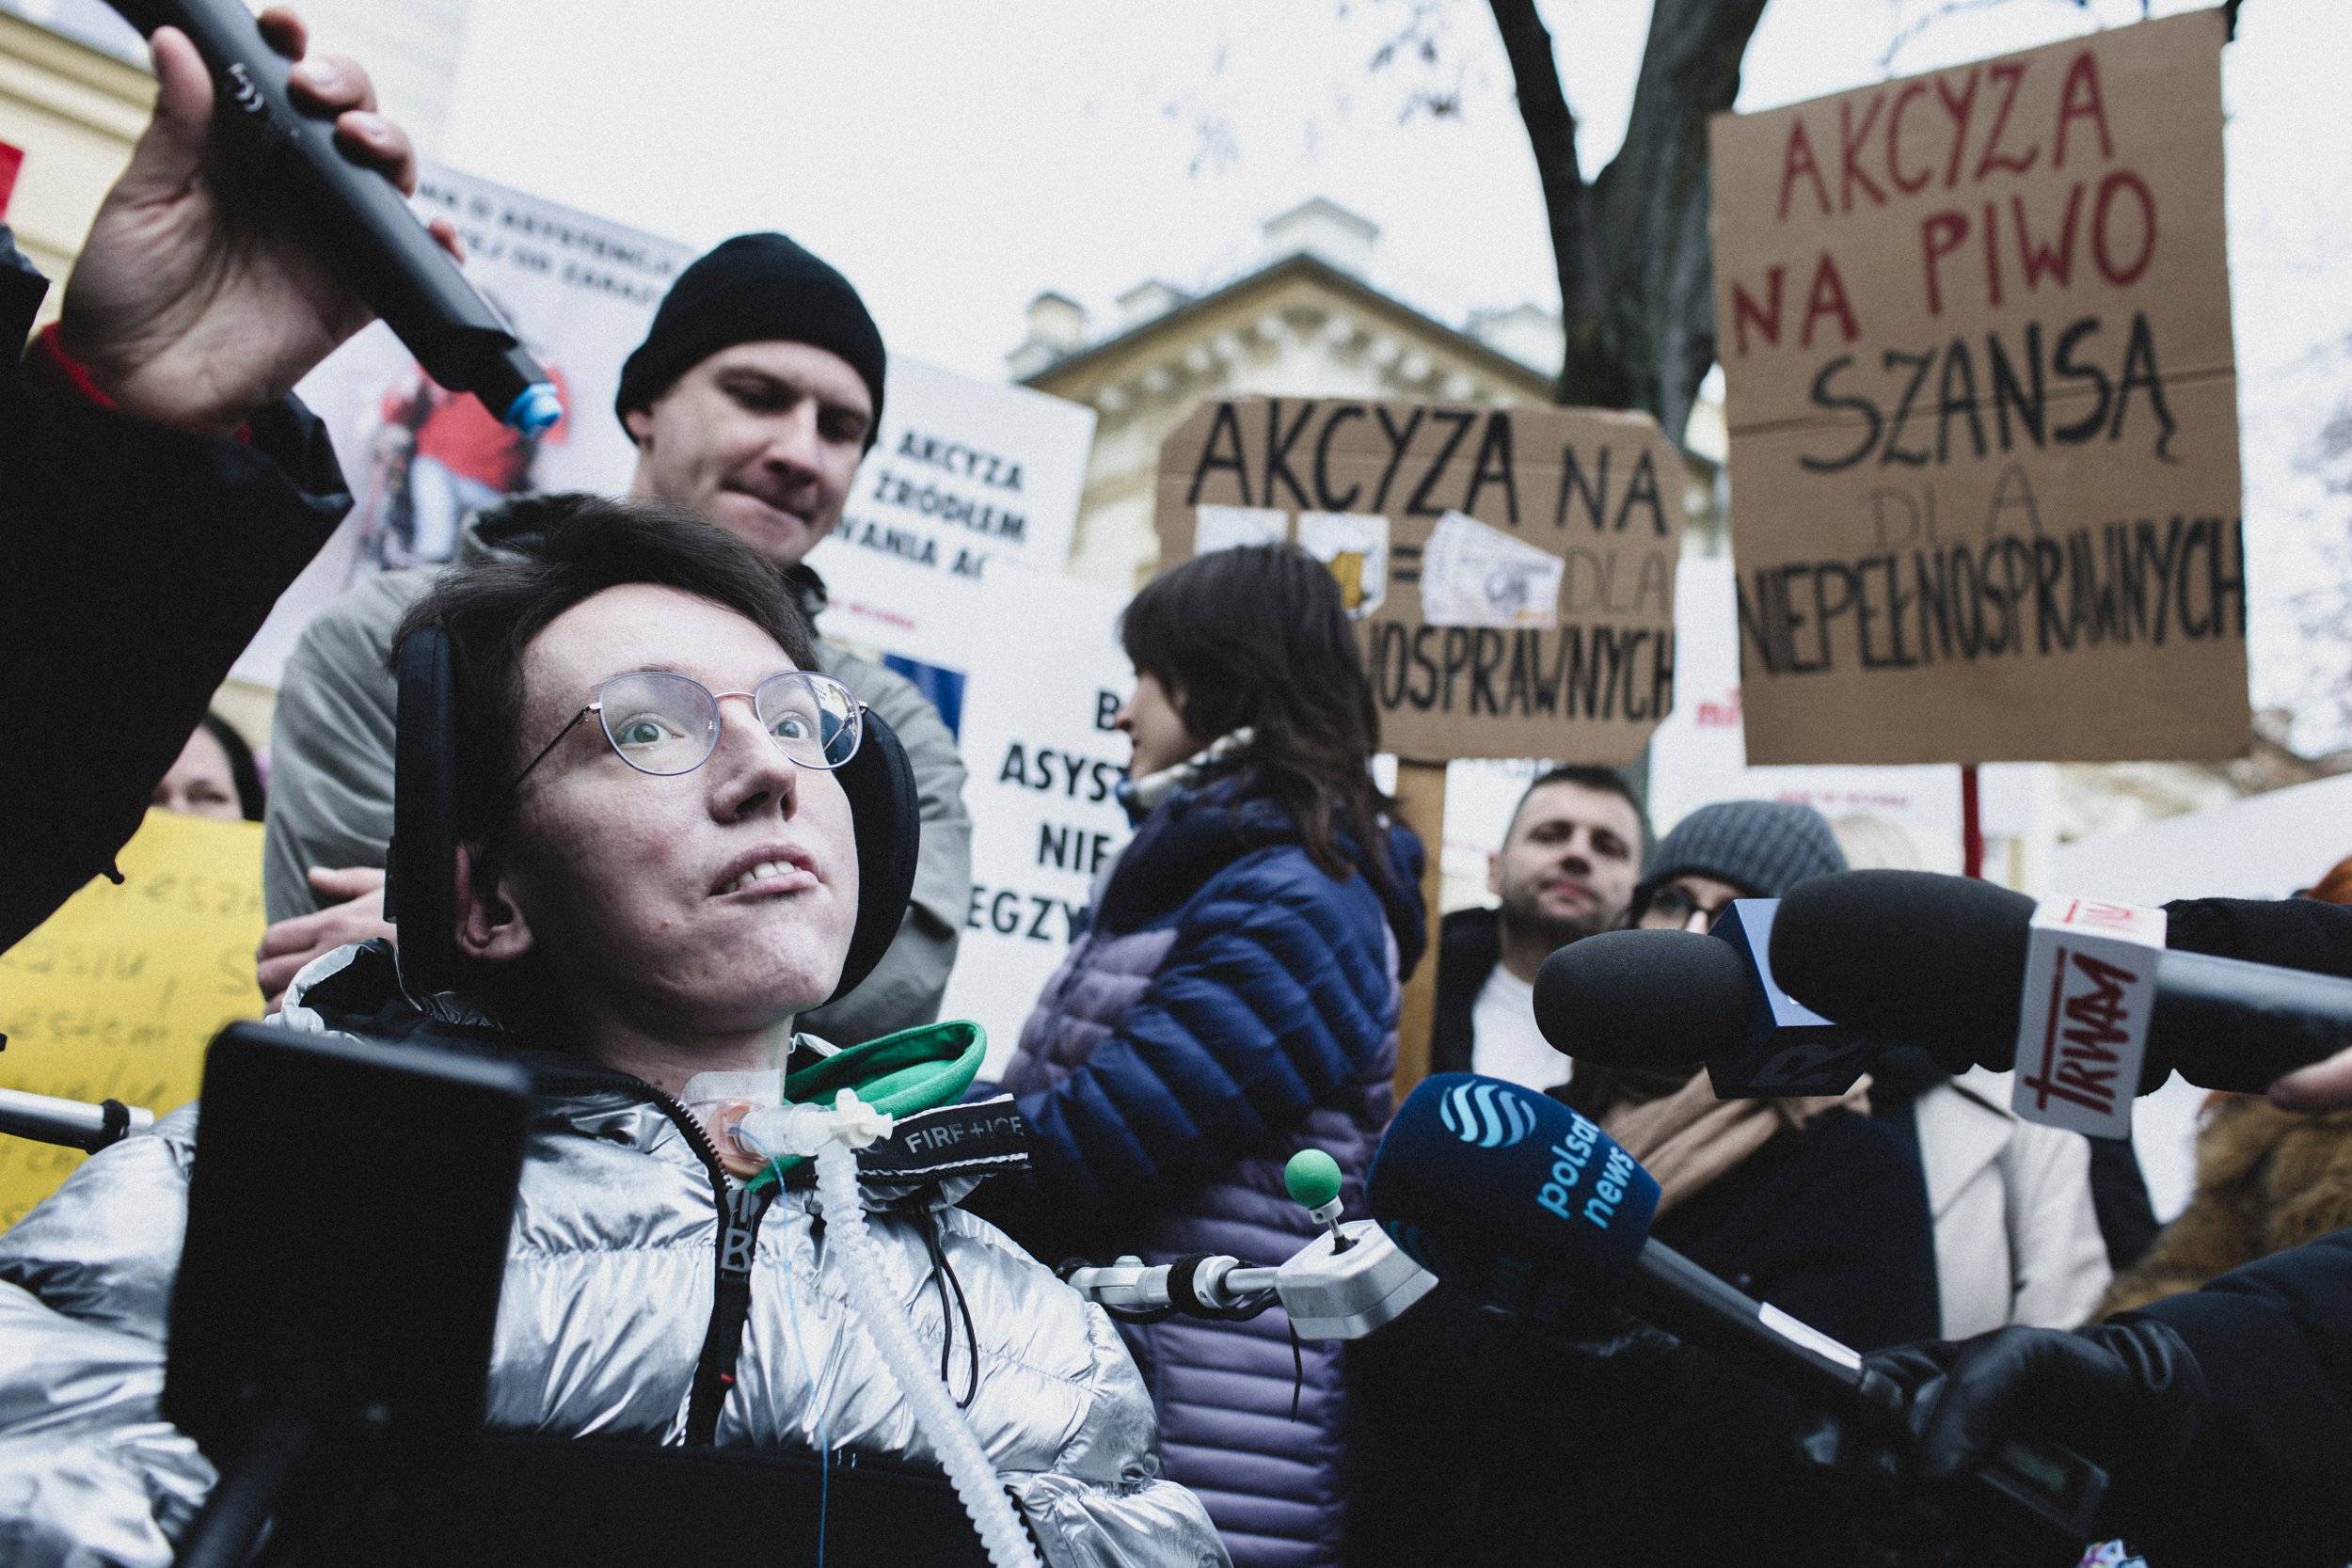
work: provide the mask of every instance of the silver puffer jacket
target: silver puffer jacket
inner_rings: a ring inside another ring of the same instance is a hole
[[[198,1114],[192,1106],[98,1155],[0,1240],[0,1562],[18,1568],[161,1567],[215,1479],[210,1464],[159,1415],[167,1307],[181,1244]],[[691,1383],[713,1307],[717,1221],[706,1166],[660,1110],[608,1093],[548,1101],[530,1138],[513,1228],[491,1365],[489,1422],[501,1430],[683,1441]],[[977,1335],[978,1388],[965,1414],[1051,1564],[1168,1568],[1227,1563],[1226,1554],[1198,1499],[1160,1476],[1153,1410],[1136,1370],[1108,1321],[988,1224],[944,1204],[933,1211],[944,1255],[965,1293]],[[829,1445],[921,1460],[932,1457],[889,1372],[852,1321],[836,1255],[812,1236],[813,1196],[787,1191],[761,1219],[740,1358],[716,1429],[721,1445]],[[869,1227],[895,1262],[890,1287],[919,1339],[936,1343],[944,1329],[917,1216],[876,1212]],[[958,1394],[968,1362],[959,1333]],[[316,1023],[293,997],[290,1019]]]

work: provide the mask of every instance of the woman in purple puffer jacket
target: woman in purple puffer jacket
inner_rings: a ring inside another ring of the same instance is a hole
[[[1282,1165],[1299,1148],[1323,1148],[1340,1162],[1350,1217],[1361,1217],[1361,1180],[1391,1110],[1399,984],[1423,948],[1419,844],[1369,776],[1378,721],[1353,630],[1329,571],[1295,547],[1262,546],[1211,553],[1161,575],[1131,602],[1120,623],[1137,689],[1119,719],[1134,746],[1125,797],[1138,831],[1102,884],[1084,932],[1030,1016],[1005,1082],[1035,1133],[1033,1180],[990,1207],[1013,1236],[1043,1258],[1219,1254],[1277,1263],[1312,1239],[1314,1222],[1284,1195]],[[1346,1487],[1341,1355],[1333,1345],[1294,1347],[1279,1308],[1244,1323],[1177,1320],[1123,1329],[1159,1407],[1166,1473],[1202,1497],[1240,1568],[1297,1568],[1339,1560]]]

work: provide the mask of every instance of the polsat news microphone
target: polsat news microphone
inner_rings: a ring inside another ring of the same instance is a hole
[[[1768,1303],[1756,1301],[1648,1235],[1661,1193],[1657,1180],[1592,1120],[1551,1098],[1502,1081],[1463,1072],[1424,1079],[1398,1112],[1376,1150],[1366,1191],[1372,1214],[1404,1252],[1444,1283],[1502,1309],[1543,1317],[1574,1291],[1616,1305],[1889,1447],[1906,1446],[1906,1394],[1852,1349]],[[2042,1547],[2090,1541],[2108,1481],[2100,1467],[2057,1445],[2013,1441],[2004,1446],[1973,1478],[1973,1488],[2005,1534],[2025,1533]]]
[[[476,396],[495,417],[529,436],[541,435],[562,418],[562,404],[546,372],[416,217],[392,182],[348,160],[334,143],[334,116],[296,105],[289,91],[290,61],[271,48],[241,0],[107,0],[143,36],[168,25],[186,34],[211,74],[215,97],[216,166],[242,194],[311,250],[332,275],[381,316],[437,385]]]

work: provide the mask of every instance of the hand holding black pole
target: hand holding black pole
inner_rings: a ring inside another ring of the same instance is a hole
[[[291,12],[274,8],[258,21],[236,0],[115,0],[115,8],[151,39],[160,85],[156,117],[99,216],[66,299],[60,346],[88,368],[97,386],[135,414],[225,433],[271,402],[373,313],[383,317],[440,385],[474,394],[505,421],[535,434],[562,412],[545,374],[446,253],[454,232],[421,224],[402,197],[415,182],[414,154],[404,134],[377,114],[365,73],[346,59],[303,58],[305,31]]]

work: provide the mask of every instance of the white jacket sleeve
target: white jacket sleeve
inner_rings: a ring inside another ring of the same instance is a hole
[[[180,1113],[149,1134],[125,1141],[95,1157],[0,1240],[0,1560],[15,1568],[168,1568],[176,1537],[210,1490],[215,1474],[192,1441],[165,1421],[159,1412],[165,1368],[165,1315],[185,1217],[185,1141],[168,1134],[193,1128],[193,1113]]]
[[[2112,1278],[2112,1270],[2098,1222],[2089,1178],[2090,1146],[2081,1134],[2021,1120],[2002,1159],[2014,1275],[2011,1323],[2031,1326],[2074,1328],[2087,1321]]]

